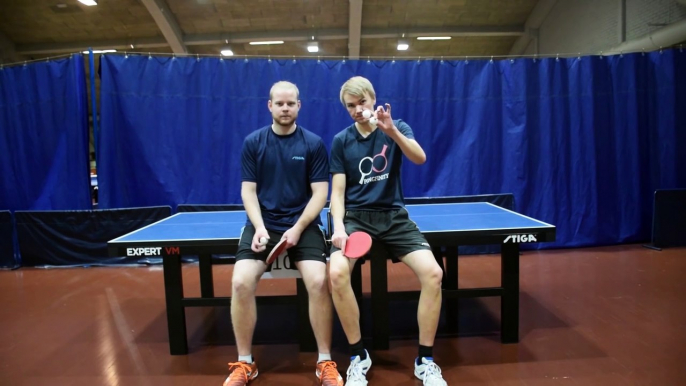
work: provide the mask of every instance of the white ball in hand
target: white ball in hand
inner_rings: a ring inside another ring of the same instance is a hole
[[[375,117],[373,117],[369,119],[369,123],[372,125],[376,126],[378,122],[378,119]]]
[[[364,118],[368,119],[372,117],[372,112],[369,110],[364,110],[362,114]]]
[[[265,237],[261,237],[259,240],[260,245],[266,245],[268,241],[269,240]]]

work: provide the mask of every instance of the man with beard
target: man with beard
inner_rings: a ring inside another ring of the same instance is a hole
[[[267,267],[265,261],[269,251],[279,240],[286,240],[289,256],[300,272],[308,292],[310,321],[317,343],[319,354],[315,373],[321,386],[343,386],[342,378],[331,359],[332,303],[327,283],[326,242],[321,226],[320,213],[326,203],[328,191],[329,169],[327,151],[320,137],[298,125],[296,121],[301,104],[298,87],[290,82],[281,81],[272,85],[268,106],[274,122],[248,135],[244,142],[242,152],[242,180],[241,195],[248,219],[242,234],[233,271],[231,313],[239,360],[228,364],[231,372],[223,386],[243,386],[258,376],[258,370],[252,354],[252,340],[257,317],[255,295],[257,284]]]

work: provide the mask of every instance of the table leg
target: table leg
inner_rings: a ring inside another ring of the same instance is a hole
[[[444,277],[443,288],[449,290],[458,290],[458,246],[449,246],[445,248],[445,255],[446,259]]]
[[[199,257],[199,271],[200,275],[201,297],[204,298],[213,298],[214,296],[213,275],[211,258],[211,254],[200,254]]]
[[[503,292],[501,300],[501,339],[503,343],[515,343],[519,341],[518,331],[519,329],[519,244],[515,243],[503,243],[501,251],[501,284],[503,288]]]
[[[445,248],[446,266],[444,274],[443,289],[446,291],[458,291],[458,246],[449,246]],[[445,312],[448,331],[452,333],[458,333],[459,315],[459,299],[455,298],[445,299],[444,302]]]
[[[187,337],[186,331],[185,309],[182,303],[183,295],[183,288],[181,262],[181,257],[177,255],[163,257],[163,269],[166,306],[170,351],[171,355],[184,355],[188,353]]]
[[[363,303],[362,280],[362,262],[358,261],[354,267],[351,276],[351,285],[357,301],[360,315],[360,324],[363,319]]]
[[[387,350],[389,346],[390,333],[389,332],[389,298],[388,294],[387,261],[388,257],[385,248],[374,248],[371,253],[371,292],[372,314],[373,349],[380,350]]]

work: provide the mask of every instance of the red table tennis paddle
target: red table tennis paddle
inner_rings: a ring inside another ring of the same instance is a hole
[[[268,265],[272,264],[279,256],[286,253],[287,245],[287,240],[283,239],[276,244],[267,257],[265,263]]]
[[[344,255],[345,256],[351,259],[357,259],[362,257],[368,253],[372,245],[372,238],[367,232],[358,231],[350,234],[348,237],[345,248]]]

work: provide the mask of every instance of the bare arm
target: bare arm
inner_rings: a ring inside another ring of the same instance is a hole
[[[261,211],[256,191],[256,183],[254,182],[243,181],[241,187],[241,196],[243,201],[243,205],[250,221],[256,229],[256,231],[252,241],[252,251],[259,252],[263,251],[266,247],[260,244],[259,241],[261,237],[269,238],[268,233],[266,229],[261,215]]]
[[[306,228],[309,224],[317,218],[326,204],[326,200],[328,192],[329,185],[328,181],[311,183],[312,196],[309,201],[303,213],[295,225],[302,229]]]
[[[426,162],[426,155],[424,151],[417,141],[413,139],[408,139],[394,124],[391,115],[391,108],[390,104],[386,103],[386,110],[381,106],[377,107],[376,114],[378,121],[377,126],[387,135],[397,143],[405,156],[413,163],[420,165]]]
[[[393,126],[393,134],[388,134],[399,146],[405,156],[412,162],[418,165],[420,165],[426,162],[426,155],[424,151],[417,141],[413,139],[409,139],[402,134],[398,129]]]
[[[312,196],[299,219],[293,227],[284,233],[283,237],[289,240],[287,243],[291,246],[296,245],[303,230],[319,216],[326,203],[326,199],[328,192],[328,181],[311,183]]]
[[[345,206],[345,200],[346,178],[344,173],[338,173],[333,175],[332,183],[331,202],[330,207],[333,225],[332,244],[338,248],[344,250],[347,237],[344,224]]]

